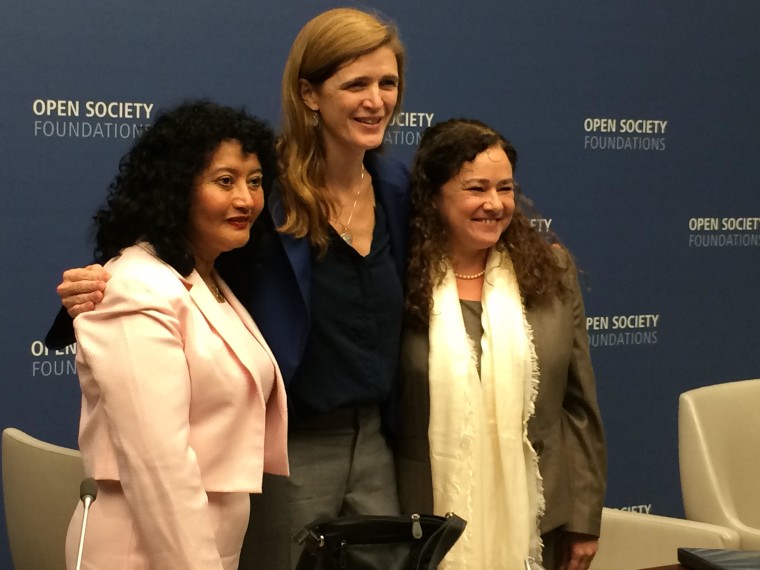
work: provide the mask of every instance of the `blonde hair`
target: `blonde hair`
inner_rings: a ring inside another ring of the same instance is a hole
[[[280,164],[280,178],[285,219],[279,230],[300,238],[308,235],[311,243],[324,251],[328,242],[330,202],[324,192],[325,172],[325,153],[320,129],[313,124],[313,112],[306,105],[301,96],[300,80],[304,79],[314,86],[319,86],[341,67],[355,59],[382,47],[389,47],[396,56],[399,76],[398,98],[393,114],[400,108],[404,84],[405,51],[394,25],[366,12],[351,8],[340,8],[327,11],[313,18],[300,31],[291,48],[282,79],[283,130],[277,145]]]

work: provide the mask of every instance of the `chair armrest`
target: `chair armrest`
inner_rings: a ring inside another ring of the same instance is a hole
[[[737,549],[740,544],[740,536],[735,530],[715,525],[670,517],[629,512],[608,508],[603,509],[599,550],[591,566],[591,570],[630,570],[678,563],[677,556],[677,548],[681,547]]]

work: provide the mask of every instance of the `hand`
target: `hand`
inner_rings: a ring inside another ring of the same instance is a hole
[[[96,304],[102,300],[107,280],[111,277],[98,263],[84,268],[69,269],[63,273],[63,281],[57,286],[57,293],[61,297],[62,303],[69,315],[73,318],[82,313],[93,310]]]
[[[587,570],[589,567],[598,549],[598,538],[592,535],[572,532],[562,532],[562,546],[559,570]]]

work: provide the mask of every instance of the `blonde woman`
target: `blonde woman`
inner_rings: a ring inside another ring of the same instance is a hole
[[[255,498],[253,509],[260,499],[270,517],[249,528],[250,554],[245,548],[241,568],[294,568],[301,548],[288,536],[315,518],[357,514],[393,514],[398,512],[393,457],[384,433],[381,410],[390,398],[395,377],[403,307],[402,275],[405,262],[408,208],[408,173],[402,165],[378,154],[385,130],[401,102],[405,53],[394,27],[372,15],[355,9],[335,9],[319,15],[306,24],[294,41],[283,75],[282,98],[284,125],[278,147],[281,175],[268,201],[272,223],[279,231],[263,258],[269,281],[254,292],[249,307],[274,350],[286,378],[289,399],[291,476],[288,480],[272,477],[265,482],[264,496]],[[268,556],[259,556],[263,546]]]
[[[403,308],[403,279],[408,228],[408,172],[404,166],[379,154],[385,131],[400,105],[404,84],[405,52],[394,26],[369,13],[348,7],[324,12],[308,22],[295,39],[282,77],[283,132],[278,144],[280,178],[267,199],[267,209],[256,225],[263,238],[251,240],[250,253],[266,278],[237,278],[234,266],[222,264],[219,269],[259,325],[282,370],[288,394],[290,478],[266,477],[262,497],[252,497],[254,512],[241,559],[241,568],[294,569],[300,548],[290,535],[316,518],[352,514],[393,514],[399,512],[392,453],[385,436],[395,378]],[[100,298],[107,277],[99,266],[67,272],[59,291],[71,316],[91,308]]]

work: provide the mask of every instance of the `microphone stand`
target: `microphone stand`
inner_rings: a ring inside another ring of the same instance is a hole
[[[84,507],[83,511],[83,515],[76,566],[76,570],[81,570],[81,565],[83,553],[86,528],[88,519],[89,510],[91,505],[95,500],[97,496],[97,482],[91,478],[85,478],[80,485],[80,499],[83,503]]]

